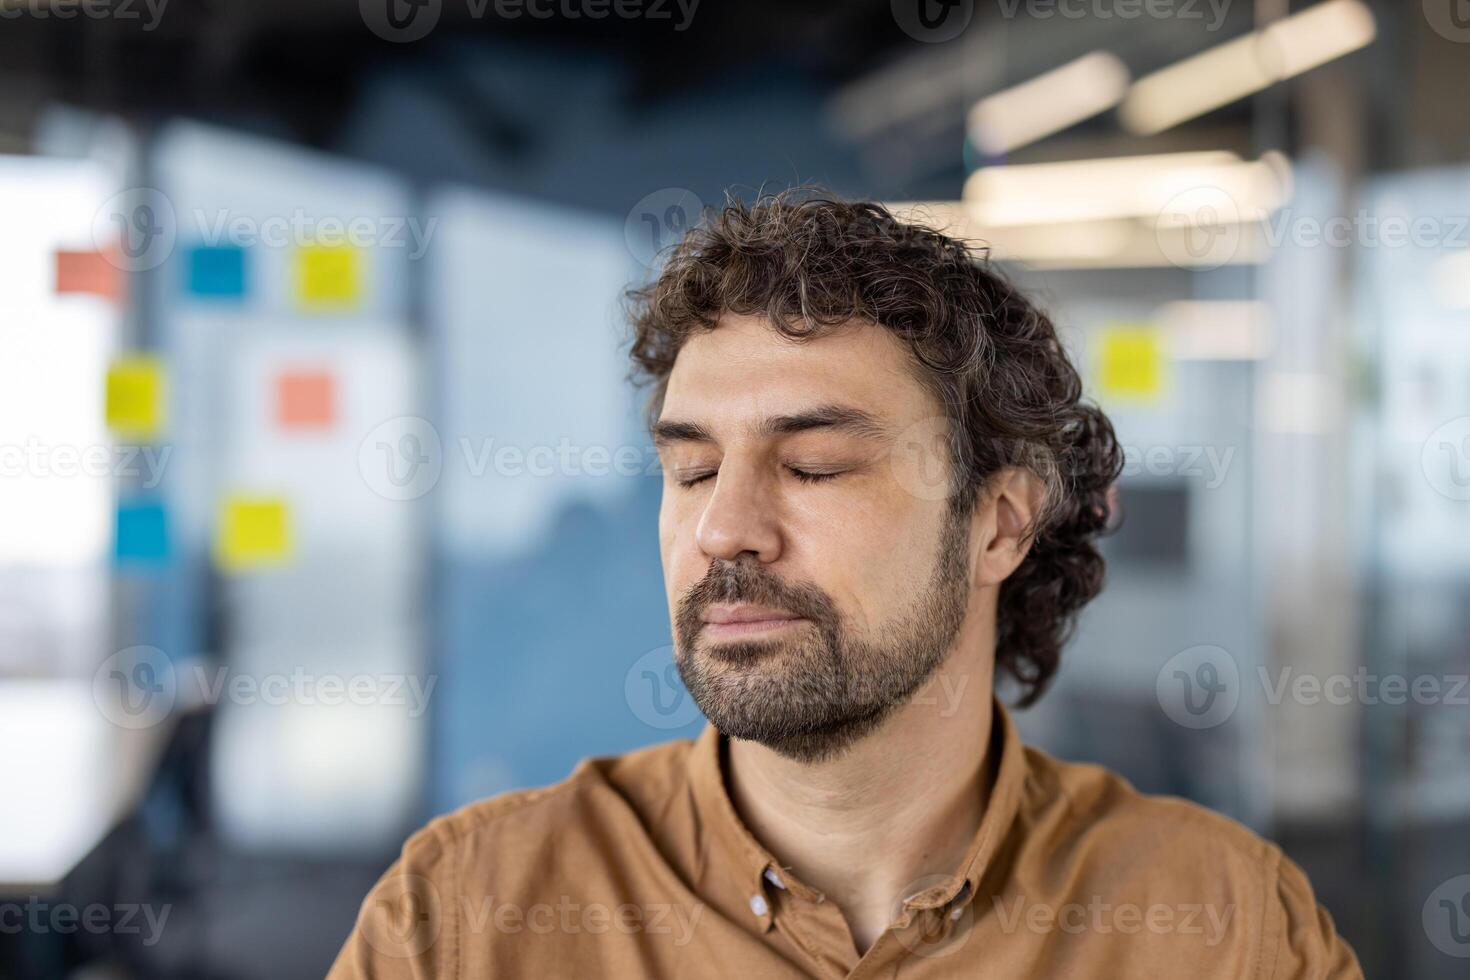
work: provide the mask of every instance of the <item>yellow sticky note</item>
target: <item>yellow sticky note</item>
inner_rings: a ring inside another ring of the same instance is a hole
[[[165,369],[160,358],[142,355],[134,355],[116,359],[109,367],[106,378],[105,409],[107,426],[124,439],[154,440],[162,431],[164,425]]]
[[[296,283],[298,299],[302,305],[309,308],[332,307],[351,307],[357,305],[361,291],[361,258],[359,250],[349,245],[306,245],[296,252]]]
[[[1116,325],[1102,328],[1098,338],[1098,384],[1102,397],[1142,400],[1154,400],[1163,392],[1165,360],[1161,347],[1158,329],[1145,325]]]
[[[292,552],[292,532],[289,503],[282,497],[228,497],[222,505],[215,543],[215,559],[220,568],[228,573],[278,565],[290,559]]]

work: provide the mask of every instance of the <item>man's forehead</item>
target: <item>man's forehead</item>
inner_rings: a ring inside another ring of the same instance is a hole
[[[914,375],[904,345],[885,328],[857,321],[823,329],[813,336],[797,340],[780,334],[766,318],[726,315],[713,330],[697,332],[686,340],[673,365],[664,400],[665,415],[670,409],[775,414],[800,411],[819,404],[844,403],[876,415],[901,416],[927,397]]]

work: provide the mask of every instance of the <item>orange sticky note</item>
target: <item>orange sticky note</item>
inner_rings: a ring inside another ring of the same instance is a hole
[[[288,370],[279,375],[275,382],[277,424],[284,429],[318,429],[331,427],[335,418],[335,386],[332,374],[323,370]]]
[[[57,294],[91,294],[114,300],[121,299],[124,291],[124,279],[121,269],[114,265],[104,253],[96,251],[70,251],[60,250],[55,253],[56,289]]]

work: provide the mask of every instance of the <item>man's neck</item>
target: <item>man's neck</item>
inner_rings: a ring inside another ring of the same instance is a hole
[[[796,762],[752,741],[730,741],[730,791],[736,807],[755,836],[802,881],[830,897],[845,914],[859,952],[864,952],[886,927],[917,879],[933,874],[957,874],[976,833],[987,801],[986,756],[992,722],[992,642],[962,629],[954,650],[930,681],[878,728],[835,759],[813,764]]]

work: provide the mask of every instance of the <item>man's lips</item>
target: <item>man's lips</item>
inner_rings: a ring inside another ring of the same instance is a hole
[[[715,605],[708,608],[702,616],[704,635],[716,638],[745,636],[778,629],[802,622],[803,618],[782,610],[744,604],[738,605]]]

